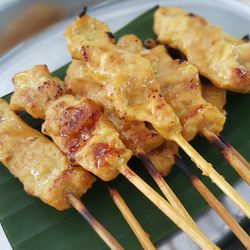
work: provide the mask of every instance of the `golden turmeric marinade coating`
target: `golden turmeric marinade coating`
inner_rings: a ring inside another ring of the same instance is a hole
[[[155,12],[154,19],[154,30],[158,37],[159,41],[179,50],[184,53],[190,63],[194,64],[198,69],[201,75],[205,76],[217,87],[237,92],[246,93],[250,93],[250,43],[227,35],[220,29],[207,23],[205,19],[201,17],[187,12],[179,8],[168,8],[162,7]]]
[[[78,58],[84,62],[92,78],[101,83],[105,87],[106,97],[113,101],[115,108],[118,112],[120,117],[130,121],[146,121],[152,124],[155,129],[166,139],[173,140],[181,133],[181,126],[172,108],[167,104],[165,100],[161,95],[160,87],[154,77],[153,69],[147,59],[121,49],[113,44],[113,41],[103,42],[103,37],[108,34],[103,32],[103,24],[92,18],[86,15],[75,20],[65,31],[65,35],[68,43],[69,52],[74,47],[81,51],[82,58]],[[91,27],[92,22],[95,28],[95,32],[90,36]],[[71,56],[75,59],[75,53]]]
[[[157,169],[163,176],[167,175],[174,163],[174,154],[176,154],[178,150],[177,145],[173,142],[167,142],[162,145],[165,140],[161,137],[151,128],[146,127],[144,122],[136,121],[128,121],[124,119],[120,119],[118,113],[115,109],[112,101],[105,97],[105,88],[89,76],[85,65],[80,60],[74,60],[69,66],[65,79],[65,87],[68,92],[78,96],[87,97],[99,102],[103,105],[105,117],[113,124],[119,133],[121,139],[126,146],[128,148],[133,151],[134,155],[136,155],[142,151],[146,153]]]
[[[223,113],[214,106],[209,103],[203,98],[197,68],[185,61],[180,64],[179,60],[172,60],[170,56],[165,51],[164,46],[158,46],[148,52],[148,54],[145,53],[145,57],[150,61],[155,73],[155,76],[161,87],[162,94],[172,107],[179,118],[183,128],[182,134],[186,140],[192,140],[200,131],[201,133],[204,128],[218,135],[222,130],[226,119]]]
[[[16,74],[13,78],[13,82],[15,89],[11,99],[11,108],[15,110],[26,111],[31,114],[35,118],[40,118],[44,119],[45,112],[50,102],[56,99],[60,96],[64,94],[64,86],[62,81],[58,78],[54,77],[50,74],[46,65],[36,65],[27,73],[26,71]]]
[[[25,191],[29,194],[40,198],[42,201],[59,210],[63,210],[72,206],[66,201],[65,197],[67,193],[72,193],[79,199],[92,185],[95,179],[94,177],[80,167],[71,167],[67,159],[62,152],[58,149],[56,145],[45,137],[39,132],[33,129],[23,122],[14,112],[10,110],[8,103],[0,99],[0,161],[7,167],[9,171],[23,183]]]
[[[65,87],[68,93],[78,96],[86,97],[96,101],[102,104],[104,108],[104,114],[107,119],[115,126],[119,133],[122,140],[126,147],[132,150],[135,155],[141,151],[148,152],[155,148],[163,143],[163,138],[158,135],[154,130],[146,127],[144,122],[136,121],[127,121],[124,117],[120,118],[118,113],[115,108],[113,102],[108,98],[106,96],[105,88],[101,84],[96,81],[89,75],[85,65],[82,61],[78,60],[73,60],[68,69],[65,79]]]
[[[126,149],[124,145],[119,138],[119,134],[109,122],[105,118],[102,111],[102,108],[93,101],[89,99],[83,99],[77,100],[74,96],[68,95],[64,95],[51,104],[46,113],[46,119],[43,125],[43,132],[52,137],[54,141],[68,156],[72,164],[80,165],[100,178],[105,181],[108,181],[116,178],[119,173],[119,167],[126,165],[131,156],[131,151]]]
[[[179,118],[182,126],[183,127],[182,134],[186,140],[191,140],[195,137],[197,133],[201,132],[204,128],[216,134],[219,134],[223,128],[225,117],[223,113],[204,99],[202,95],[201,86],[198,73],[197,68],[186,61],[174,60],[168,55],[164,46],[157,46],[150,50],[143,49],[141,42],[141,51],[138,45],[139,38],[133,35],[124,35],[118,42],[118,46],[120,45],[124,49],[130,49],[134,45],[137,49],[137,53],[140,54],[150,62],[154,71],[154,75],[160,86],[162,95],[172,107]]]
[[[44,104],[43,100],[47,100],[56,87],[64,87],[62,82],[55,82],[51,91],[40,91],[40,89],[47,85],[47,81],[52,77],[47,71],[44,76],[44,68],[36,66],[29,70],[15,75],[13,81],[18,81],[18,85],[15,85],[15,93],[14,97],[15,105],[13,105],[13,99],[11,99],[11,108],[17,111],[24,110],[32,115],[36,112],[38,118],[45,119],[43,126],[43,133],[51,137],[59,148],[66,154],[72,165],[79,165],[106,181],[113,179],[119,174],[118,166],[126,165],[131,156],[131,152],[127,150],[119,138],[119,135],[112,125],[105,119],[103,112],[103,108],[95,102],[86,98],[77,98],[71,95],[63,95],[52,100],[41,110],[40,105]],[[27,96],[36,103],[31,113],[28,102],[22,102],[25,97],[25,93],[18,91],[25,86]],[[33,82],[39,82],[39,88],[33,88]],[[39,99],[35,98],[39,95]],[[38,73],[39,69],[42,72]]]
[[[225,112],[224,109],[224,107],[226,103],[226,91],[222,89],[220,89],[215,86],[211,84],[203,84],[202,87],[202,95],[205,100],[209,103],[210,103],[214,106],[218,108],[221,112]]]

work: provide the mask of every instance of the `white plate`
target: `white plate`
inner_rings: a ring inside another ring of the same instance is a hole
[[[241,37],[250,33],[250,8],[235,1],[229,0],[176,0],[148,1],[130,1],[132,0],[119,3],[104,5],[100,7],[90,9],[89,14],[107,23],[114,32],[145,11],[156,5],[169,6],[180,6],[189,11],[201,15],[207,19],[210,23],[218,25],[228,33],[237,37]],[[29,68],[36,64],[47,64],[51,71],[55,70],[70,61],[69,53],[67,53],[65,40],[63,36],[63,30],[73,19],[69,19],[54,26],[47,31],[28,41],[21,44],[0,59],[0,96],[10,93],[13,89],[11,79],[15,73]],[[198,224],[211,240],[217,242],[221,239],[228,233],[228,229],[212,210],[208,210],[197,219]],[[195,249],[198,247],[183,233],[178,231],[165,240],[159,246],[160,249]],[[225,205],[236,218],[240,220],[244,217],[236,207],[224,196],[222,200]],[[235,187],[244,198],[250,202],[250,188],[240,181]],[[1,249],[6,250],[11,249],[9,245],[4,243],[1,239],[4,235],[0,228],[0,235]]]

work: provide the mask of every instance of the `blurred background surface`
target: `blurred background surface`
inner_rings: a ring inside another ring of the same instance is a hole
[[[112,1],[98,0],[32,0],[0,0],[0,34],[1,32],[0,41],[0,57],[9,50],[14,47],[21,42],[40,32],[46,30],[50,26],[56,23],[61,20],[78,14],[83,7],[86,6],[88,7],[99,4],[103,4]]]
[[[45,30],[50,26],[66,18],[74,16],[78,14],[84,6],[90,7],[96,5],[105,4],[108,2],[118,2],[122,0],[0,0],[0,57],[4,54],[9,50],[27,39]],[[234,0],[236,1],[240,1],[246,4],[250,5],[250,0]]]

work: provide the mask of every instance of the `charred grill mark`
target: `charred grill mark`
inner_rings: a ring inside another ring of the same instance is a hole
[[[112,40],[116,38],[115,37],[113,33],[109,31],[110,32],[106,32],[106,33],[108,36],[108,37],[112,39]]]
[[[201,105],[197,106],[197,107],[193,109],[184,116],[180,118],[182,122],[183,123],[184,123],[190,118],[194,117],[197,113],[203,109],[203,105]]]
[[[148,49],[152,49],[152,48],[156,47],[156,43],[155,40],[151,39],[147,39],[145,40],[144,40],[143,44],[144,48]]]
[[[69,107],[65,109],[60,118],[60,129],[59,133],[61,137],[64,137],[66,141],[66,145],[65,145],[67,153],[71,162],[73,163],[75,159],[75,155],[79,148],[85,144],[88,139],[92,136],[96,128],[97,123],[101,115],[101,111],[99,107],[94,103],[88,102],[76,107]]]
[[[88,62],[89,58],[88,59],[88,55],[85,49],[85,47],[82,47],[81,50],[81,54],[83,58],[84,62]]]
[[[178,155],[174,155],[175,163],[175,164],[182,173],[183,171],[183,173],[192,183],[196,181],[198,178],[198,177],[194,175],[186,164]]]
[[[146,168],[150,174],[154,179],[162,179],[162,175],[157,171],[152,162],[144,153],[140,153],[139,152],[138,157],[142,163]]]
[[[187,14],[189,15],[187,16],[191,17],[195,17],[196,15],[193,13],[191,12]]]
[[[228,148],[226,144],[225,145],[221,139],[216,136],[210,135],[211,136],[207,137],[210,143],[215,146],[215,148],[225,156],[227,155]]]
[[[119,195],[117,191],[113,186],[114,185],[108,184],[107,183],[107,187],[110,195],[113,200],[115,200],[119,198]]]
[[[55,94],[51,97],[49,96],[53,93],[46,93],[48,94],[48,101],[54,100],[61,96],[62,96],[63,92],[63,90],[59,84],[58,84],[53,80],[48,80],[44,82],[42,86],[41,84],[38,88],[39,91],[41,92],[45,92],[46,90],[51,91],[55,92],[54,93]]]
[[[106,143],[97,143],[93,145],[93,153],[96,165],[96,167],[100,169],[101,168],[105,166],[106,160],[106,159],[110,157],[115,156],[117,155],[118,157],[125,152],[125,149],[121,148],[118,148],[110,147],[110,145]]]
[[[80,17],[78,18],[80,18],[85,15],[86,15],[87,11],[87,6],[86,7],[85,5],[81,11],[78,16]]]
[[[39,138],[33,137],[35,138],[30,138],[31,143],[32,142],[37,140]]]
[[[236,77],[241,78],[239,79],[243,79],[247,77],[248,76],[248,72],[244,70],[239,68],[235,68],[234,71],[236,75]]]
[[[250,38],[249,39],[249,35],[246,35],[242,37],[242,40],[248,42],[249,42]]]
[[[128,179],[130,179],[135,176],[135,174],[131,169],[127,168],[123,171],[123,175]]]
[[[195,79],[190,79],[187,83],[187,88],[193,90],[193,89],[197,89],[199,86],[199,85]]]

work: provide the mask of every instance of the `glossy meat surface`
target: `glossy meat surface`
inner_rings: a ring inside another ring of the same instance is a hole
[[[158,37],[159,41],[179,50],[184,53],[190,63],[194,64],[199,70],[200,74],[206,77],[215,85],[220,88],[237,92],[246,93],[250,93],[250,44],[242,40],[227,35],[220,29],[207,23],[205,19],[199,16],[192,14],[190,14],[179,8],[160,8],[155,12],[154,21],[154,30]]]
[[[16,74],[13,79],[13,82],[15,90],[12,96],[10,105],[12,110],[25,111],[32,115],[34,118],[38,118],[45,119],[45,112],[49,104],[60,96],[64,94],[64,88],[63,83],[58,77],[54,77],[50,74],[46,65],[35,65],[32,69]]]
[[[177,154],[178,154],[178,145],[174,142],[169,141],[165,141],[164,143],[147,154],[147,155],[150,159],[154,165],[156,169],[160,172],[162,176],[167,176],[172,168],[175,162],[174,155]]]
[[[68,193],[72,193],[79,198],[90,188],[95,179],[86,171],[79,167],[72,168],[63,153],[58,149],[54,143],[50,141],[40,133],[27,125],[12,111],[7,103],[0,98],[0,161],[7,167],[9,171],[23,183],[25,191],[30,195],[38,197],[44,202],[54,207],[59,210],[63,210],[71,207],[65,199],[65,195]]]
[[[220,89],[211,84],[203,84],[202,87],[202,95],[205,100],[209,103],[210,103],[214,106],[218,108],[221,112],[225,112],[224,109],[224,107],[226,103],[226,91],[222,89]]]
[[[154,71],[156,80],[159,82],[163,96],[172,107],[179,118],[183,128],[182,134],[186,140],[191,140],[195,137],[197,133],[202,132],[203,128],[215,133],[215,134],[219,134],[222,130],[226,119],[223,112],[222,112],[216,107],[212,105],[203,98],[202,94],[200,81],[196,67],[185,61],[181,62],[178,60],[173,60],[166,52],[164,46],[158,46],[144,53],[144,57],[150,61]]]
[[[127,162],[131,156],[131,152],[127,150],[120,140],[118,134],[112,125],[104,119],[103,108],[99,104],[89,99],[78,99],[71,95],[63,95],[50,101],[48,105],[43,108],[44,114],[39,117],[45,119],[43,126],[43,133],[51,137],[58,147],[65,153],[72,164],[81,166],[106,181],[110,180],[116,177],[119,173],[118,167]],[[32,93],[32,97],[40,96],[36,100],[36,107],[43,105],[43,100],[48,99],[49,92],[40,92],[39,88],[33,89],[32,83],[34,82],[34,78],[29,78],[24,80],[20,79],[19,83],[19,87],[26,86],[26,96]],[[51,76],[48,71],[48,76],[43,76],[43,69],[40,67],[41,73],[36,70],[36,82],[45,83]],[[23,103],[23,109],[31,115],[34,114],[26,107],[27,103]],[[23,72],[27,75],[32,75],[33,69]],[[20,91],[16,92],[15,94],[18,105]]]
[[[101,40],[100,44],[96,38],[103,36],[103,31],[100,27],[99,31],[95,28],[93,37],[88,36],[88,30],[92,27],[91,22],[96,23],[96,20],[84,15],[84,18],[89,18],[88,22],[89,28],[86,28],[86,35],[84,32],[79,36],[72,33],[65,33],[67,41],[75,41],[76,45],[81,41],[82,47],[80,48],[82,59],[86,66],[92,78],[101,83],[105,86],[106,96],[113,101],[115,108],[119,113],[120,118],[124,118],[130,121],[146,121],[152,124],[155,129],[166,139],[174,140],[181,130],[181,126],[178,119],[170,106],[169,106],[161,95],[160,86],[155,80],[152,68],[149,62],[141,56],[125,51],[114,45],[111,41],[105,45]],[[74,29],[77,23],[73,22],[68,29]]]
[[[152,129],[147,128],[143,122],[137,121],[128,121],[124,118],[120,120],[119,115],[114,106],[112,101],[106,97],[105,88],[95,80],[89,76],[87,69],[83,62],[78,60],[73,60],[68,69],[65,79],[65,87],[68,93],[78,96],[86,97],[94,100],[102,104],[104,108],[104,112],[105,116],[115,127],[118,131],[121,139],[127,148],[133,151],[135,155],[139,152],[148,152],[160,145],[164,140]]]
[[[131,151],[126,149],[124,145],[119,138],[119,134],[115,129],[105,118],[103,112],[102,107],[90,99],[78,99],[71,95],[64,95],[50,105],[46,113],[46,119],[43,125],[43,132],[51,137],[63,152],[66,153],[72,164],[80,165],[100,178],[105,181],[108,181],[116,178],[119,173],[119,167],[126,165],[131,156]]]

